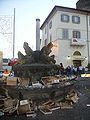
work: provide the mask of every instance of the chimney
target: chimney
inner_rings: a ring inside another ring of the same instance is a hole
[[[40,50],[40,19],[36,19],[36,50]]]

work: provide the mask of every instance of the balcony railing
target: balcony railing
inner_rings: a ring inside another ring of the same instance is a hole
[[[75,45],[82,46],[86,45],[86,40],[77,38],[72,38],[70,44],[71,45]]]

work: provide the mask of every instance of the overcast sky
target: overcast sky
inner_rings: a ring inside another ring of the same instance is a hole
[[[6,41],[6,37],[2,34],[1,27],[4,27],[4,20],[2,21],[1,19],[3,15],[5,17],[6,15],[11,16],[11,19],[13,19],[14,9],[15,7],[15,17],[16,15],[15,24],[15,57],[17,57],[17,52],[19,51],[24,52],[23,47],[23,45],[24,41],[28,42],[30,47],[34,50],[35,50],[36,46],[36,18],[39,18],[40,20],[40,26],[44,21],[55,5],[57,5],[67,7],[76,8],[76,2],[79,0],[0,0],[0,50],[3,50],[4,54],[4,58],[7,57],[7,58],[11,58],[13,57],[12,50],[10,47],[10,39],[8,38],[9,39],[7,43]],[[6,30],[5,32],[7,32]]]

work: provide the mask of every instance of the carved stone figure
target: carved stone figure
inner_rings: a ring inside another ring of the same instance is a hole
[[[27,42],[24,42],[23,48],[24,48],[26,55],[30,56],[31,55],[33,54],[33,50],[29,47]]]
[[[48,55],[52,52],[51,47],[52,49],[53,45],[51,42],[46,46],[45,46],[40,50],[42,51],[39,50],[33,51],[29,46],[27,42],[24,42],[23,48],[24,48],[26,55],[23,55],[19,50],[18,54],[18,58],[20,62],[19,63],[23,64],[27,63],[31,64],[32,63],[41,63],[50,64],[54,64],[57,62],[54,60],[55,56],[54,55],[50,56]]]
[[[25,57],[19,50],[18,55],[18,59],[21,60],[25,58]]]
[[[52,52],[51,47],[52,49],[53,45],[51,42],[46,46],[44,46],[41,50],[42,53],[47,56],[48,55]]]

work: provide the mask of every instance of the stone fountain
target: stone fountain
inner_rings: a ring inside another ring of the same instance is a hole
[[[51,42],[46,46],[45,46],[40,50],[33,51],[29,46],[27,42],[24,42],[23,48],[24,48],[26,54],[24,56],[19,50],[18,55],[18,60],[12,67],[12,68],[14,72],[14,77],[7,78],[7,82],[6,83],[3,87],[4,88],[8,91],[8,96],[11,98],[16,99],[19,101],[29,101],[28,103],[30,104],[29,109],[31,106],[32,110],[40,109],[45,115],[48,112],[52,112],[52,110],[59,109],[64,107],[65,109],[65,106],[72,107],[72,104],[77,102],[78,98],[78,95],[75,89],[74,83],[75,82],[71,80],[67,80],[67,78],[62,78],[61,76],[57,75],[58,71],[60,68],[60,67],[57,63],[56,65],[55,57],[54,55],[50,55],[50,54],[52,51],[53,44]],[[18,111],[20,108],[21,107],[22,109],[22,105],[17,108]],[[11,81],[15,83],[16,84],[11,85]],[[38,87],[34,86],[38,83],[39,86]],[[27,112],[24,113],[28,114]],[[42,86],[39,85],[41,84]],[[25,106],[23,107],[25,108]],[[20,111],[23,111],[24,109],[23,110]],[[46,113],[44,112],[46,111]]]
[[[9,92],[10,96],[14,97],[18,97],[20,99],[30,99],[37,102],[34,103],[40,104],[43,102],[41,101],[46,101],[50,99],[56,99],[60,100],[65,98],[69,92],[74,90],[74,85],[72,81],[71,82],[64,79],[63,81],[59,75],[59,78],[57,74],[60,67],[57,63],[56,65],[55,57],[54,55],[50,55],[50,54],[52,51],[53,44],[51,42],[47,45],[45,46],[40,50],[33,51],[29,46],[27,42],[24,42],[23,48],[24,48],[26,54],[24,56],[19,50],[18,55],[18,59],[17,63],[13,65],[14,76],[18,78],[20,80],[19,83],[23,83],[23,81],[25,81],[23,85],[22,84],[18,84],[16,87],[12,87],[13,90],[12,91],[10,86],[9,88]],[[34,82],[35,83],[38,82],[44,86],[45,87],[35,88],[33,86]],[[56,81],[57,79],[59,80],[57,85]],[[53,83],[51,82],[55,80],[55,83]],[[26,85],[25,82],[27,81],[28,81]]]

